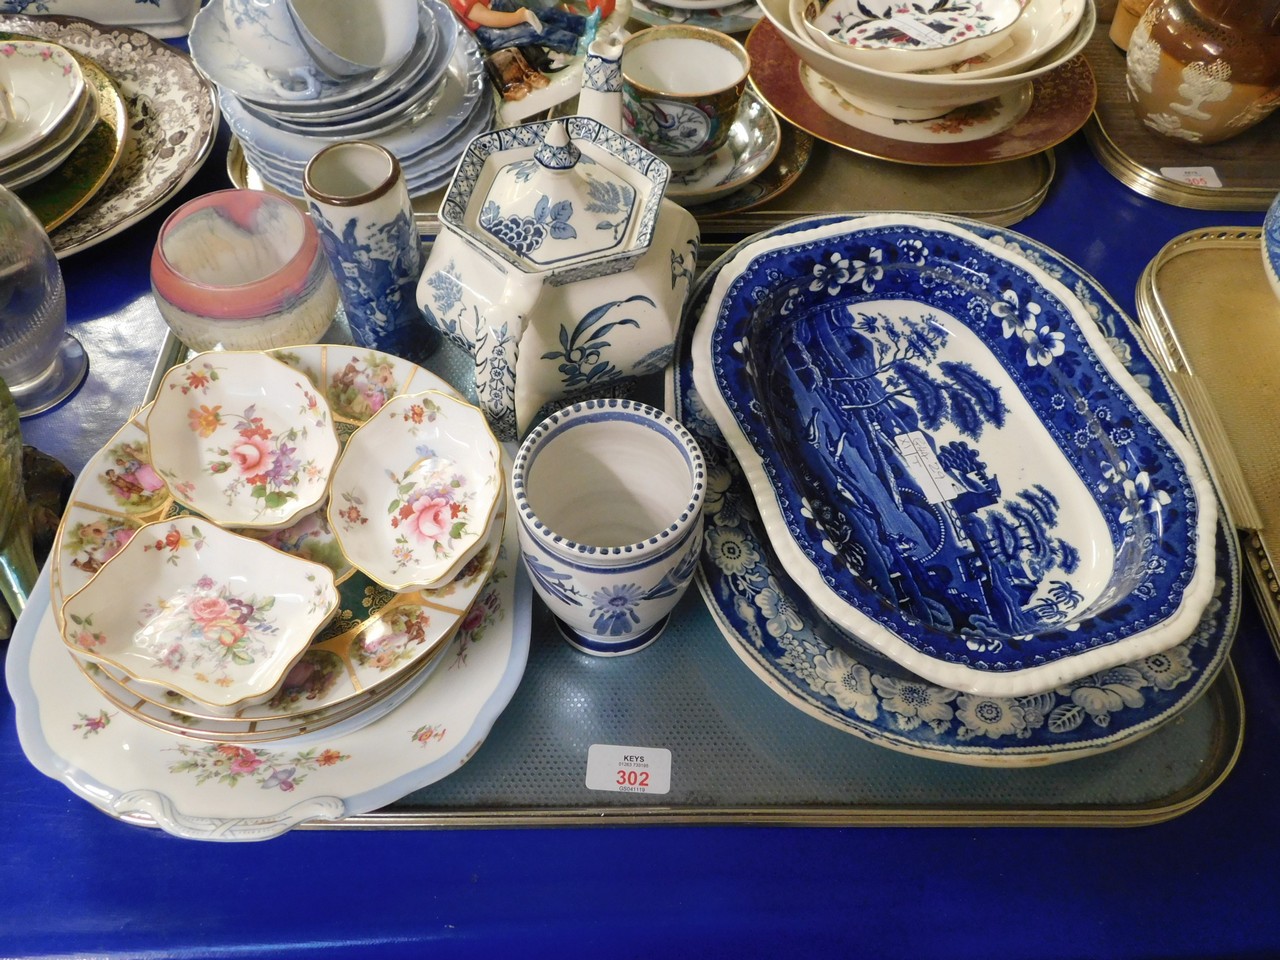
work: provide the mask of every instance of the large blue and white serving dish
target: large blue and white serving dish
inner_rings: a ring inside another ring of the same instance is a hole
[[[816,607],[840,629],[926,680],[966,693],[1007,697],[1033,694],[1178,645],[1194,631],[1214,593],[1217,508],[1212,485],[1193,447],[1118,361],[1079,298],[1044,270],[953,222],[896,214],[846,219],[750,242],[720,271],[694,335],[692,350],[696,388],[742,467],[779,561]]]

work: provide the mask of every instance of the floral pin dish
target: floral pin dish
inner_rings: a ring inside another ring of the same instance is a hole
[[[326,400],[304,375],[261,353],[214,352],[202,354],[166,372],[146,423],[154,466],[177,502],[221,525],[234,528],[274,529],[286,526],[319,507],[328,493],[328,482],[340,446]]]
[[[395,397],[352,434],[336,466],[328,510],[329,524],[345,555],[361,572],[388,589],[404,592],[431,588],[455,576],[484,544],[498,508],[503,486],[499,447],[480,409],[435,390]]]
[[[332,573],[322,565],[286,555],[253,540],[223,530],[202,518],[188,515],[147,524],[81,589],[63,604],[63,640],[75,654],[118,669],[135,679],[220,709],[247,706],[270,698],[338,607],[338,592]]]

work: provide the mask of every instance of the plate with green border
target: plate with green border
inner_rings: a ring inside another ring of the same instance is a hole
[[[127,113],[124,101],[111,78],[98,64],[82,56],[77,56],[86,79],[98,93],[98,120],[90,132],[62,164],[36,182],[16,192],[22,201],[31,209],[47,231],[51,231],[64,222],[88,202],[102,187],[114,171],[123,153],[128,133]]]

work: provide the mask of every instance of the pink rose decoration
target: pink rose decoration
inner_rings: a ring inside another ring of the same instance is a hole
[[[428,497],[424,496],[412,505],[413,512],[408,522],[410,529],[414,531],[420,540],[434,542],[447,537],[451,522],[450,502],[442,497]]]
[[[230,449],[230,455],[244,474],[256,474],[263,473],[270,469],[273,459],[268,442],[260,437],[244,437]]]
[[[196,597],[189,605],[189,611],[195,620],[205,623],[228,617],[230,609],[226,601],[218,597]]]

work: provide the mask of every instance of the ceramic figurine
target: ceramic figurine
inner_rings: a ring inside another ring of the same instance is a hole
[[[522,437],[548,406],[567,397],[617,395],[626,379],[661,371],[670,359],[673,337],[694,269],[699,233],[695,218],[664,197],[671,169],[662,161],[616,131],[590,118],[574,117],[501,129],[475,138],[465,152],[441,208],[442,232],[434,243],[417,290],[418,303],[429,323],[475,357],[477,396],[500,440]]]

